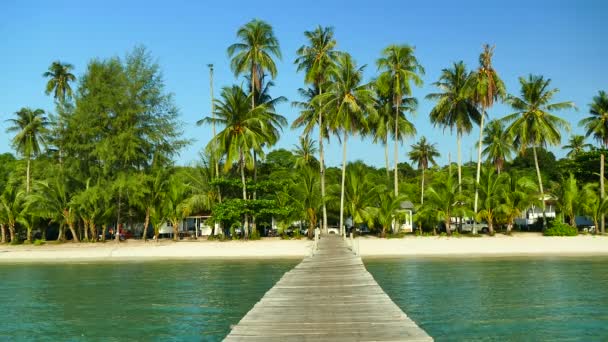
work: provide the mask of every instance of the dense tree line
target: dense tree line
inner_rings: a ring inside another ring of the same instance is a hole
[[[173,159],[189,141],[182,138],[179,110],[165,87],[160,69],[146,49],[138,46],[122,58],[92,59],[80,77],[74,75],[72,65],[55,61],[44,74],[47,94],[55,99],[56,113],[25,107],[16,111],[8,129],[18,159],[11,154],[0,155],[0,224],[3,242],[33,241],[33,232],[50,233],[59,240],[90,241],[104,240],[110,228],[114,232],[143,222],[142,239],[147,239],[149,227],[157,237],[161,223],[171,222],[176,240],[180,222],[188,215],[209,214],[226,229],[241,229],[245,238],[255,238],[276,219],[283,229],[296,220],[309,227],[345,226],[348,217],[354,225],[364,224],[383,235],[391,232],[395,222],[403,219],[402,202],[414,202],[418,232],[434,232],[439,227],[451,235],[455,217],[469,217],[486,224],[491,234],[498,227],[509,233],[526,209],[534,205],[544,209],[548,199],[558,205],[558,221],[575,226],[578,214],[590,217],[603,234],[607,205],[604,199],[604,152],[608,143],[608,96],[602,90],[590,101],[589,116],[580,122],[587,136],[572,135],[565,146],[567,157],[558,161],[546,147],[559,145],[570,124],[555,113],[576,108],[572,102],[552,102],[558,92],[544,76],[531,75],[519,78],[520,90],[508,90],[492,65],[494,47],[484,45],[477,69],[468,70],[462,60],[443,70],[435,84],[437,91],[425,97],[436,102],[428,117],[432,125],[456,133],[458,152],[456,165],[438,166],[435,161],[439,156],[436,145],[421,136],[405,153],[398,146],[418,133],[408,118],[417,108],[418,100],[412,96],[412,87],[423,85],[424,68],[415,55],[414,46],[390,44],[377,58],[377,77],[365,81],[363,69],[348,52],[340,51],[332,28],[320,26],[304,33],[306,43],[297,50],[295,63],[305,83],[292,103],[299,115],[289,126],[302,129],[302,136],[292,150],[273,148],[289,124],[276,106],[288,99],[271,94],[278,71],[274,60],[282,57],[280,45],[270,24],[255,19],[237,30],[236,41],[227,50],[235,77],[243,77],[245,86],[225,85],[213,102],[211,114],[197,123],[212,126],[215,134],[201,152],[199,166],[176,166]],[[385,167],[379,170],[361,161],[346,163],[348,140],[355,136],[367,137],[385,148]],[[478,162],[462,165],[461,138],[479,126]],[[341,169],[325,167],[325,149],[333,135],[344,149]],[[491,118],[488,112],[497,101],[509,105],[514,112],[501,118]],[[584,141],[590,135],[600,144],[596,148]],[[405,155],[416,169],[399,159]],[[544,231],[548,219],[538,221]],[[391,166],[389,146],[394,146]]]

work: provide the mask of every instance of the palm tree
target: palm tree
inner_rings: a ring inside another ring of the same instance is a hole
[[[73,64],[66,63],[62,63],[59,61],[54,61],[49,68],[48,71],[43,74],[44,77],[49,79],[47,83],[45,92],[48,96],[52,91],[54,99],[61,103],[65,103],[67,98],[68,99],[72,98],[72,91],[70,83],[76,81],[76,76],[70,72],[74,69]]]
[[[481,180],[479,184],[480,202],[480,211],[476,214],[480,220],[486,220],[490,234],[494,235],[494,224],[497,210],[502,203],[503,193],[506,189],[508,185],[508,175],[503,173],[497,176],[493,167],[486,166],[483,170]]]
[[[200,123],[217,124],[225,127],[209,142],[208,149],[216,145],[225,156],[224,171],[228,171],[234,162],[238,162],[241,175],[243,200],[247,200],[245,168],[252,168],[252,158],[251,151],[261,149],[261,144],[270,139],[268,130],[264,124],[272,119],[265,106],[261,105],[251,109],[248,104],[250,95],[249,96],[237,85],[230,87],[223,87],[220,99],[216,99],[215,110],[215,117],[207,117],[201,120]],[[248,216],[245,214],[245,236],[248,237]]]
[[[587,149],[591,148],[592,146],[591,144],[585,143],[585,136],[581,135],[572,135],[569,139],[568,144],[563,146],[562,149],[569,150],[566,156],[573,159]]]
[[[188,187],[179,176],[173,174],[169,180],[166,189],[166,193],[163,199],[162,206],[163,204],[162,211],[165,217],[171,222],[173,229],[173,240],[177,241],[179,237],[179,224],[186,216],[190,214],[190,209],[187,204],[188,198]]]
[[[319,195],[319,174],[314,171],[311,165],[304,166],[299,169],[293,183],[291,184],[289,191],[282,194],[291,200],[292,204],[297,208],[298,218],[305,218],[308,222],[308,237],[312,239],[314,228],[316,227],[318,219],[318,213],[321,206],[321,198]]]
[[[512,145],[513,137],[506,134],[504,124],[498,120],[491,120],[485,128],[482,143],[484,147],[482,155],[490,160],[494,165],[499,176],[504,166],[505,161],[509,161],[514,150],[513,143]]]
[[[327,232],[327,212],[325,200],[325,178],[324,147],[323,145],[324,139],[329,138],[327,130],[327,125],[323,119],[322,103],[313,104],[312,98],[323,93],[323,88],[329,77],[329,70],[332,66],[339,52],[334,50],[336,43],[334,36],[333,28],[319,26],[313,31],[305,31],[304,34],[308,41],[309,45],[303,45],[297,51],[298,57],[295,61],[298,71],[305,70],[305,82],[313,85],[312,92],[308,92],[308,104],[307,108],[301,112],[301,116],[294,121],[293,126],[307,125],[309,132],[316,123],[319,129],[319,153],[320,183],[322,202],[322,209],[323,217],[322,228],[324,232]],[[310,133],[305,130],[304,134],[308,135]]]
[[[12,124],[7,130],[8,133],[15,132],[16,134],[12,141],[13,146],[19,153],[25,157],[27,161],[26,176],[26,193],[30,193],[30,170],[31,158],[39,154],[41,145],[46,143],[44,138],[47,131],[48,122],[44,110],[40,109],[33,110],[29,108],[23,108],[15,113],[18,118],[6,120]]]
[[[394,131],[390,129],[394,126],[395,119],[393,107],[393,98],[390,93],[391,89],[385,84],[377,80],[375,85],[376,95],[376,115],[369,118],[370,123],[369,127],[373,135],[373,143],[380,141],[383,145],[385,149],[385,165],[387,178],[390,182],[390,170],[388,145],[389,135],[392,135],[395,140]],[[401,101],[401,107],[398,114],[398,132],[400,135],[397,140],[401,142],[407,137],[415,136],[416,132],[416,128],[406,117],[405,112],[415,112],[418,104],[417,99],[413,97],[404,97]]]
[[[411,82],[420,87],[423,82],[420,76],[424,74],[424,69],[418,62],[414,54],[414,47],[406,45],[391,45],[382,50],[382,57],[378,59],[376,63],[379,71],[381,71],[379,78],[379,82],[387,85],[393,98],[393,109],[395,113],[394,126],[394,140],[395,144],[394,151],[394,189],[395,197],[398,197],[398,142],[400,137],[399,132],[399,125],[397,124],[401,110],[401,103],[404,95],[411,96],[412,93],[410,83]]]
[[[23,191],[19,190],[15,187],[9,186],[4,191],[0,197],[0,210],[3,223],[8,227],[10,236],[10,242],[17,242],[16,228],[16,224],[19,220],[22,214],[25,205],[26,195]]]
[[[72,200],[68,185],[64,177],[54,177],[48,181],[37,181],[35,184],[38,190],[31,195],[29,201],[36,206],[37,210],[41,217],[48,218],[52,222],[57,222],[60,226],[60,230],[58,240],[62,241],[65,239],[64,230],[66,226],[70,229],[73,241],[80,242],[75,228],[75,224],[77,220],[76,209],[76,204]]]
[[[387,192],[385,191],[379,191],[379,186],[374,181],[371,173],[367,171],[365,164],[361,162],[356,162],[348,165],[347,170],[345,190],[345,200],[347,204],[347,211],[350,215],[352,219],[353,225],[364,223],[371,223],[373,220],[373,216],[370,210],[374,203],[373,202],[378,192]]]
[[[441,125],[444,129],[449,127],[451,131],[456,129],[457,137],[458,159],[458,180],[459,190],[461,190],[462,178],[461,139],[463,134],[468,134],[472,129],[474,123],[479,125],[481,118],[481,114],[476,105],[473,98],[473,84],[470,72],[467,72],[465,64],[462,61],[454,63],[452,69],[443,69],[439,80],[433,84],[442,92],[427,95],[425,98],[438,101],[435,106],[431,111],[430,119],[434,126]]]
[[[362,84],[364,66],[358,68],[349,54],[343,53],[337,59],[335,66],[331,68],[330,73],[331,82],[328,88],[328,92],[319,95],[314,99],[323,104],[322,110],[327,113],[331,113],[329,124],[331,128],[338,136],[342,133],[342,141],[343,151],[341,193],[340,210],[340,229],[343,234],[344,214],[344,188],[346,172],[346,156],[348,135],[366,131],[367,125],[366,114],[375,112],[374,105],[374,92],[370,88],[368,84]]]
[[[374,207],[369,209],[374,215],[376,219],[382,227],[382,236],[384,237],[392,225],[395,224],[398,213],[401,208],[401,204],[406,198],[404,195],[394,196],[394,193],[387,191],[383,191],[378,193],[377,197],[378,203],[378,207]]]
[[[590,105],[590,116],[580,121],[579,125],[584,126],[586,130],[586,137],[593,135],[594,139],[598,141],[604,150],[608,147],[608,94],[604,91],[599,91],[598,95],[593,97],[593,101]],[[605,154],[602,150],[600,164],[600,198],[604,199],[605,195],[604,178],[604,168]],[[605,234],[605,223],[602,214],[602,219],[600,220],[601,228],[601,233]]]
[[[417,164],[418,168],[422,170],[421,185],[421,205],[424,204],[424,193],[425,171],[429,167],[429,163],[436,165],[435,158],[441,156],[436,147],[436,144],[432,143],[428,143],[426,137],[422,136],[418,143],[411,145],[412,150],[408,154],[411,161]]]
[[[474,80],[474,99],[481,109],[480,129],[478,147],[478,155],[475,189],[474,212],[477,213],[479,193],[478,189],[480,181],[482,146],[484,128],[484,119],[486,115],[486,110],[492,107],[495,101],[505,96],[506,92],[503,81],[499,77],[492,65],[492,59],[494,50],[494,46],[490,47],[490,44],[485,44],[479,58],[479,68],[472,76]]]
[[[522,153],[528,147],[532,147],[543,210],[543,228],[546,228],[545,200],[542,181],[536,149],[548,145],[558,145],[561,139],[560,129],[569,130],[570,126],[568,122],[552,114],[552,111],[576,108],[573,102],[550,103],[555,94],[559,92],[557,88],[549,89],[551,79],[545,79],[541,76],[529,75],[527,79],[520,76],[521,91],[520,98],[510,94],[506,100],[516,112],[508,115],[503,119],[505,123],[510,123],[506,130],[507,134],[511,134],[514,138],[515,145],[520,147]]]
[[[296,158],[295,167],[299,168],[303,168],[309,166],[315,166],[318,162],[314,156],[315,153],[317,153],[317,149],[315,145],[316,141],[312,139],[307,135],[299,136],[299,145],[294,144],[294,148],[293,152]]]
[[[501,203],[496,211],[498,216],[502,216],[507,225],[507,234],[510,234],[516,218],[521,216],[522,213],[533,204],[538,202],[538,186],[534,181],[526,177],[522,177],[514,171],[510,173],[505,173],[508,177],[506,181],[506,189],[502,193]]]
[[[581,198],[581,190],[578,185],[576,179],[571,172],[568,177],[564,179],[554,192],[557,199],[557,204],[558,208],[563,215],[564,222],[568,218],[568,222],[572,227],[576,228],[575,216],[578,214],[580,205],[584,202],[584,198]]]
[[[465,199],[460,191],[458,183],[454,182],[453,176],[449,173],[445,178],[437,180],[432,186],[428,188],[426,195],[426,202],[421,208],[422,212],[432,211],[436,214],[436,218],[440,221],[443,220],[447,234],[451,236],[451,218],[456,215],[458,211],[462,211],[462,205]]]

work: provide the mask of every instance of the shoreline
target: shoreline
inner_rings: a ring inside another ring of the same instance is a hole
[[[130,240],[117,245],[113,242],[97,243],[71,243],[55,244],[51,243],[40,246],[28,245],[0,245],[0,264],[15,263],[45,263],[90,262],[202,260],[221,260],[230,259],[237,260],[300,259],[310,255],[313,242],[305,239],[299,240],[282,240],[278,238],[265,238],[257,241],[182,241],[178,242],[168,241],[155,242],[151,241]],[[360,238],[358,244],[361,257],[366,259],[389,258],[441,258],[532,257],[536,256],[563,257],[608,256],[608,236],[545,237],[539,234],[524,233],[511,236],[497,235],[493,237],[419,237],[409,236],[404,238],[384,239],[368,236]]]

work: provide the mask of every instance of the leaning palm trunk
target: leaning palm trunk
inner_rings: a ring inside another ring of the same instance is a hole
[[[242,183],[243,201],[247,201],[246,183],[245,176],[245,165],[244,156],[241,147],[240,152],[241,176]],[[248,221],[248,216],[249,215],[245,214],[244,221],[244,236],[247,240],[249,234],[248,233],[249,228]]]
[[[7,238],[6,233],[6,228],[5,224],[0,224],[1,240],[0,242],[2,243],[6,243],[7,242],[6,239]]]
[[[325,200],[325,173],[324,158],[323,135],[322,112],[323,111],[319,110],[319,150],[320,172],[321,198],[322,202],[322,210],[323,216],[322,227],[322,231],[327,235],[327,212]],[[319,95],[323,94],[322,93],[322,89],[323,88],[319,87]]]
[[[542,183],[542,179],[538,162],[536,147],[535,145],[532,146],[535,165],[536,171],[538,179],[539,184],[539,188],[541,197],[543,214],[543,231],[544,229],[545,231],[547,222],[546,221],[546,216],[545,201],[543,187]]]
[[[480,124],[480,129],[478,147],[477,163],[476,178],[475,187],[474,210],[474,214],[477,214],[479,194],[479,186],[480,180],[481,158],[482,148],[483,130],[484,122],[485,110],[483,107],[482,110]],[[492,222],[488,222],[490,233],[493,233],[490,227]],[[500,174],[500,168],[497,173]]]
[[[347,140],[347,136],[348,136],[346,132],[344,132],[343,147],[343,158],[342,169],[341,188],[340,211],[340,227],[339,227],[341,236],[343,233],[344,235],[344,208],[345,186],[345,176],[346,162]]]
[[[68,225],[69,228],[72,235],[73,241],[77,243],[81,241],[79,239],[73,222],[69,222]]]
[[[148,227],[150,220],[151,208],[147,206],[146,210],[144,224],[142,236],[142,238],[145,242],[147,238],[147,233]]]

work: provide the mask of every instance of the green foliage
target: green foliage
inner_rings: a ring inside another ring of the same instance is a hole
[[[554,220],[551,224],[549,228],[546,229],[543,233],[543,235],[548,236],[574,236],[578,235],[578,229],[569,225],[558,221],[559,220]]]
[[[46,240],[40,239],[36,239],[33,244],[36,246],[40,246],[45,244],[46,242]]]
[[[249,240],[259,240],[261,239],[260,234],[258,230],[256,230],[252,232],[249,236]]]

